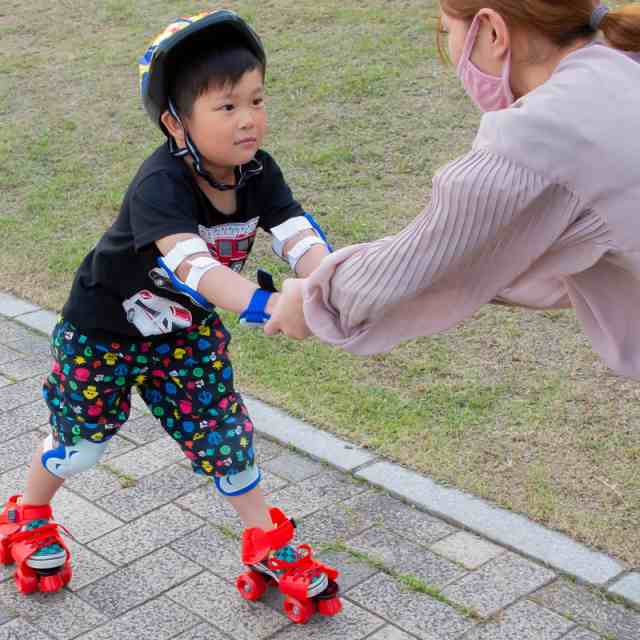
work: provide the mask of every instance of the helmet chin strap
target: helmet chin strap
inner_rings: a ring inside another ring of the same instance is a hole
[[[239,166],[235,170],[236,183],[233,185],[222,183],[217,180],[203,167],[201,155],[195,144],[186,130],[170,98],[168,102],[170,113],[178,122],[185,132],[185,147],[179,148],[173,137],[169,135],[169,150],[172,156],[177,158],[189,155],[192,159],[195,172],[201,177],[213,188],[220,191],[238,190],[244,186],[249,178],[261,173],[263,169],[262,164],[254,158],[248,164]]]

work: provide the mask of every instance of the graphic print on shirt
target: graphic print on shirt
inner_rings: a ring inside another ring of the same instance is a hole
[[[239,273],[242,269],[249,255],[255,239],[259,218],[255,217],[248,221],[239,223],[230,223],[208,227],[199,224],[199,235],[206,242],[212,256],[219,262]],[[185,291],[176,288],[163,268],[158,266],[150,270],[148,275],[156,288],[165,290],[177,294],[187,296],[192,304],[203,307],[196,299]],[[175,305],[173,301],[165,301]]]
[[[123,302],[123,307],[128,321],[136,327],[143,336],[159,335],[176,331],[192,326],[192,315],[190,311],[178,303],[158,296],[147,290],[141,290]]]
[[[206,242],[213,257],[221,263],[239,273],[242,269],[249,255],[255,239],[259,216],[244,222],[222,224],[210,227],[199,225],[199,234]]]

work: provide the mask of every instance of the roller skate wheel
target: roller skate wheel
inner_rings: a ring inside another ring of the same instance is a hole
[[[239,576],[236,582],[236,587],[242,598],[251,601],[257,600],[263,595],[267,588],[267,581],[263,576],[255,572],[249,572]]]
[[[21,568],[17,568],[14,578],[17,590],[21,593],[26,594],[32,593],[38,590],[39,577],[33,570],[24,570]]]
[[[39,584],[39,588],[41,592],[46,593],[54,593],[58,591],[64,587],[64,581],[61,573],[58,574],[45,576],[40,576]]]
[[[301,601],[291,597],[287,597],[283,604],[284,612],[291,621],[297,624],[306,624],[313,614],[314,610],[314,606],[312,602],[308,601]]]
[[[8,565],[13,564],[13,558],[8,547],[4,545],[0,545],[0,564],[4,565]]]
[[[334,616],[341,612],[342,608],[342,604],[340,598],[332,598],[324,600],[318,600],[317,605],[318,611],[321,615],[331,617],[329,616]]]

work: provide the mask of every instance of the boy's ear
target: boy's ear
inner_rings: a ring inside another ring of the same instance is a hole
[[[161,115],[160,119],[163,125],[179,146],[184,146],[184,131],[180,122],[166,109]]]

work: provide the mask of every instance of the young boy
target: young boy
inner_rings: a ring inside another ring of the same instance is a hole
[[[213,305],[238,313],[243,321],[258,324],[266,320],[278,294],[257,286],[240,275],[259,226],[272,234],[274,251],[289,263],[298,276],[307,276],[329,251],[320,230],[295,201],[275,161],[260,148],[267,128],[264,100],[265,54],[257,34],[239,17],[231,11],[218,11],[175,22],[158,37],[140,61],[141,91],[146,111],[169,139],[144,162],[127,191],[119,216],[80,266],[52,339],[54,365],[44,385],[44,395],[51,412],[52,433],[33,457],[24,495],[11,497],[0,518],[0,561],[17,563],[16,582],[20,591],[57,591],[71,578],[69,554],[51,515],[50,502],[64,480],[94,466],[129,415],[131,386],[136,386],[151,411],[191,461],[195,472],[212,477],[218,491],[228,499],[247,528],[243,535],[243,560],[256,570],[238,584],[245,598],[259,597],[261,573],[276,579],[285,593],[287,580],[302,576],[307,589],[300,602],[289,603],[288,615],[309,616],[308,598],[319,597],[325,613],[337,613],[335,572],[289,546],[294,526],[280,511],[268,508],[259,486],[260,474],[252,446],[253,427],[241,397],[235,390],[227,349],[230,338]]]

